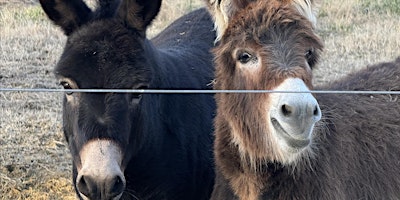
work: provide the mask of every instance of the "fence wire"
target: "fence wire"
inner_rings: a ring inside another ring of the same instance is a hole
[[[247,93],[251,94],[260,93],[302,93],[325,94],[381,94],[396,95],[400,95],[400,91],[376,91],[362,90],[358,91],[334,90],[320,90],[298,91],[292,91],[262,90],[205,90],[197,89],[199,90],[187,89],[59,89],[37,88],[0,88],[0,92],[28,92],[37,93],[41,92],[52,93],[105,93],[128,93],[151,94],[206,94],[229,93]]]

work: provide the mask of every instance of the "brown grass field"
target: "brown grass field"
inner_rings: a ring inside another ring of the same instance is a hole
[[[71,176],[71,158],[61,130],[61,102],[63,93],[4,92],[0,91],[0,199],[75,199]],[[338,78],[350,72],[374,63],[393,60],[400,55],[400,0],[325,0],[320,2],[320,8],[318,14],[318,31],[325,44],[325,51],[318,68],[315,72],[315,84],[322,84]],[[53,76],[52,71],[62,50],[66,38],[58,28],[54,27],[44,15],[36,0],[0,0],[0,88],[59,88]],[[202,0],[166,0],[163,4],[162,11],[147,34],[153,36],[173,20],[187,12],[204,5]]]

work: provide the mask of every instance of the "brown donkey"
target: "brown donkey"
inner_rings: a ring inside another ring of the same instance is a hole
[[[278,92],[261,94],[225,93],[216,95],[217,113],[215,120],[215,139],[214,149],[216,164],[216,179],[212,199],[239,199],[243,200],[268,199],[400,199],[400,101],[398,95],[371,94],[319,94],[314,96],[309,93],[288,93]],[[231,9],[235,13],[228,13],[229,21],[217,45],[214,49],[216,73],[215,89],[240,89],[308,92],[312,88],[312,69],[315,67],[324,45],[315,33],[313,26],[308,17],[295,6],[296,2],[275,0],[247,2],[242,0],[242,9]],[[393,62],[371,66],[326,86],[316,89],[329,90],[400,90],[400,58]]]

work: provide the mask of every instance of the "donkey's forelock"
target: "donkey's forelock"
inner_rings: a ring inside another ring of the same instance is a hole
[[[251,4],[265,4],[265,1],[245,0],[209,0],[205,3],[207,3],[208,9],[212,16],[214,20],[215,27],[217,34],[216,41],[219,41],[224,34],[228,27],[228,24],[232,24],[231,21],[237,14],[239,12],[245,10],[246,6],[251,6]],[[279,3],[290,5],[295,7],[299,13],[308,19],[312,23],[313,27],[316,27],[317,20],[316,19],[317,6],[315,0],[284,0]],[[269,2],[266,4],[273,3],[275,2]]]
[[[96,10],[94,14],[94,18],[98,18],[101,19],[114,17],[115,14],[118,7],[119,7],[120,1],[121,0],[98,0],[98,5]]]

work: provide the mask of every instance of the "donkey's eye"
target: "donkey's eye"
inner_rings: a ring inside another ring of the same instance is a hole
[[[142,93],[132,93],[131,98],[133,99],[131,100],[141,99],[142,95]]]
[[[134,104],[140,103],[139,102],[141,99],[143,95],[143,93],[131,93],[131,102]],[[141,86],[136,89],[138,90],[144,90],[148,88],[147,86]]]
[[[314,50],[314,48],[312,48],[308,49],[305,53],[305,57],[307,62],[311,69],[313,68],[316,63],[317,62],[316,57]]]
[[[305,56],[307,60],[308,61],[312,59],[313,58],[314,50],[315,49],[311,48],[309,49],[305,52]]]
[[[60,84],[63,88],[67,90],[72,89],[71,84],[66,81],[61,81]],[[71,95],[73,92],[68,92],[70,91],[66,92],[67,95]]]
[[[238,54],[237,60],[243,64],[245,64],[249,62],[252,58],[253,56],[247,52],[242,52]]]

